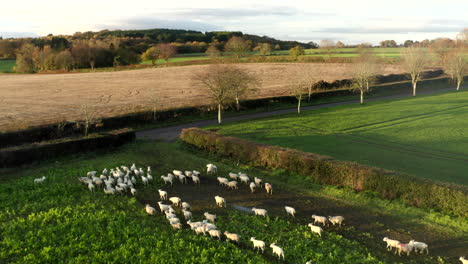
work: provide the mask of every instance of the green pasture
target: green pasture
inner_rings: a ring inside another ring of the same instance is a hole
[[[16,61],[14,60],[0,60],[0,73],[3,72],[13,72],[13,69],[16,65]]]
[[[136,186],[139,192],[156,196],[158,187],[172,191],[156,176],[166,173],[174,168],[204,170],[205,164],[215,161],[221,174],[241,170],[269,181],[277,186],[285,185],[307,187],[311,194],[341,202],[343,206],[358,206],[360,214],[371,214],[375,209],[379,215],[396,217],[398,223],[410,228],[433,230],[443,233],[446,239],[454,239],[467,230],[466,223],[458,219],[436,213],[428,213],[418,208],[408,208],[397,201],[389,202],[330,187],[316,186],[305,178],[297,175],[290,175],[283,179],[288,173],[262,171],[195,151],[177,143],[161,143],[149,141],[138,141],[120,148],[111,153],[90,153],[52,161],[20,169],[1,170],[0,187],[0,263],[7,263],[230,263],[277,263],[268,247],[264,255],[256,253],[251,248],[250,235],[270,242],[274,241],[285,249],[286,263],[305,263],[308,259],[318,263],[440,263],[434,255],[401,259],[386,251],[380,237],[370,233],[360,234],[350,226],[343,228],[344,235],[328,231],[321,239],[313,235],[306,226],[297,224],[291,219],[273,217],[264,219],[230,211],[218,218],[217,226],[221,229],[242,234],[240,246],[195,234],[185,226],[181,231],[173,231],[162,214],[147,216],[143,205],[131,196],[107,196],[99,189],[94,194],[76,179],[89,171],[136,163],[138,167],[152,165],[155,182],[149,187]],[[34,184],[33,180],[45,175],[48,179],[42,184]],[[360,240],[365,241],[376,241],[371,249],[361,244]],[[346,237],[351,234],[361,237],[357,241]],[[383,223],[371,222],[371,224],[381,227]]]
[[[397,171],[425,178],[465,185],[468,184],[468,139],[468,91],[457,92],[447,93],[406,99],[371,102],[361,105],[348,105],[305,111],[299,115],[292,114],[220,126],[220,133],[244,138],[264,143],[282,146],[330,156],[337,159],[346,160]]]

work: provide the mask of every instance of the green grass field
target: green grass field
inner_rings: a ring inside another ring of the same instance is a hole
[[[466,173],[468,166],[468,129],[468,92],[463,91],[398,100],[390,100],[368,103],[364,105],[349,105],[306,111],[299,115],[294,114],[233,124],[222,125],[219,133],[236,136],[261,142],[326,155],[342,160],[348,160],[431,179],[465,185],[468,184],[468,177]]]
[[[157,198],[157,188],[163,188],[174,194],[173,189],[163,185],[159,178],[155,177],[156,183],[146,188],[137,185],[140,195],[136,198],[125,196],[106,196],[101,190],[92,193],[76,179],[88,171],[137,162],[138,166],[152,165],[154,177],[175,168],[203,170],[206,163],[215,161],[221,174],[241,170],[269,181],[277,187],[277,193],[281,193],[278,186],[287,187],[300,186],[310,192],[311,197],[340,203],[338,208],[363,215],[373,215],[373,221],[364,224],[395,234],[407,232],[437,234],[437,242],[454,241],[460,247],[459,235],[467,232],[468,228],[462,220],[416,208],[409,208],[396,201],[390,202],[356,194],[351,191],[315,185],[303,177],[282,172],[268,172],[212,157],[187,148],[183,145],[142,141],[127,145],[107,154],[90,153],[51,161],[27,168],[11,170],[1,170],[0,187],[0,263],[11,263],[128,263],[277,263],[269,248],[262,254],[254,253],[249,240],[251,235],[269,242],[276,242],[285,249],[286,263],[304,263],[308,260],[318,263],[439,263],[437,254],[399,258],[386,251],[380,234],[358,231],[349,223],[339,232],[328,232],[321,238],[310,233],[307,227],[293,219],[286,220],[285,216],[264,219],[230,210],[220,215],[217,224],[220,229],[242,234],[240,246],[205,236],[196,235],[185,226],[182,231],[173,231],[161,214],[151,217],[144,212],[144,206],[139,201],[146,203]],[[32,179],[44,176],[48,177],[43,185],[34,184]],[[431,246],[444,255],[444,245],[433,242]],[[374,216],[379,214],[383,220],[392,219],[388,226]],[[195,186],[186,186],[196,193],[204,193]],[[450,257],[444,256],[441,260],[454,260],[458,253]],[[311,203],[309,207],[320,208],[324,205],[322,201],[319,206]]]
[[[16,65],[16,61],[14,60],[0,60],[0,73],[3,72],[13,72],[14,65],[15,67]]]

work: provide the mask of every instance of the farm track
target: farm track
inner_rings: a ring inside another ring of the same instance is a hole
[[[387,214],[377,210],[370,211],[365,208],[352,205],[338,200],[298,193],[291,190],[275,188],[272,195],[267,195],[264,189],[260,189],[251,195],[248,185],[239,185],[239,190],[232,191],[218,185],[216,179],[204,176],[200,188],[190,184],[185,185],[177,182],[173,187],[162,187],[172,196],[177,196],[191,204],[195,221],[202,221],[204,212],[214,213],[219,216],[226,216],[226,209],[218,208],[215,204],[213,196],[220,195],[226,199],[228,206],[227,210],[234,210],[232,205],[242,206],[248,208],[255,207],[267,209],[270,217],[286,218],[297,224],[306,225],[313,220],[309,217],[313,214],[328,216],[329,215],[341,215],[345,217],[345,224],[344,228],[336,227],[324,227],[325,232],[335,232],[349,239],[358,241],[368,247],[380,258],[388,260],[402,261],[403,259],[385,251],[385,244],[381,239],[386,236],[397,238],[403,241],[415,239],[427,242],[430,246],[432,256],[437,255],[450,257],[454,258],[464,253],[467,239],[463,237],[452,239],[448,239],[446,234],[434,232],[429,228],[418,225],[410,220]],[[139,193],[138,200],[143,204],[157,204],[159,197],[157,191],[147,187]],[[294,207],[297,211],[296,218],[287,217],[283,209],[285,205]],[[247,238],[243,237],[243,241],[240,246],[244,249],[253,250],[250,242],[246,242]],[[413,254],[411,258],[422,260],[426,257]],[[371,233],[373,237],[362,236],[363,233]],[[350,231],[347,227],[353,226],[356,231]],[[274,256],[264,254],[269,258]]]

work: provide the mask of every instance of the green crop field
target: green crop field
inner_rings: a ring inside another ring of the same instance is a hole
[[[15,65],[16,67],[16,61],[14,60],[0,60],[0,73],[3,72],[12,72],[14,67]]]
[[[466,233],[468,228],[463,220],[433,212],[429,213],[417,208],[408,208],[397,201],[383,201],[332,187],[316,186],[305,178],[297,175],[288,175],[287,180],[283,179],[287,173],[266,171],[211,157],[180,144],[140,141],[127,145],[107,154],[89,153],[19,169],[1,170],[0,187],[0,263],[242,263],[278,263],[268,246],[273,242],[284,248],[287,263],[304,263],[310,259],[315,263],[448,263],[443,261],[454,260],[464,248],[461,234]],[[148,216],[144,209],[145,202],[157,207],[159,187],[169,191],[169,196],[176,195],[191,203],[195,220],[199,222],[204,211],[214,212],[219,216],[216,224],[221,231],[238,232],[241,236],[240,245],[195,234],[184,224],[182,230],[173,230],[163,215]],[[76,178],[92,170],[100,170],[134,162],[143,167],[151,165],[155,181],[146,188],[137,183],[138,194],[134,197],[128,195],[105,195],[101,189],[92,192]],[[241,186],[240,190],[228,191],[216,183],[215,176],[202,175],[202,182],[200,187],[175,183],[173,187],[165,186],[158,176],[174,169],[196,169],[202,172],[208,162],[216,162],[220,175],[241,170],[269,181],[276,186],[274,196],[268,196],[263,192],[252,195],[246,186]],[[408,238],[408,230],[431,244],[431,255],[400,257],[386,251],[381,237],[390,232],[394,237]],[[345,227],[324,227],[325,231],[321,238],[310,232],[306,225],[310,220],[310,213],[303,213],[307,209],[326,214],[330,210],[344,215],[347,220]],[[229,207],[235,203],[250,207],[264,200],[269,212],[269,217],[263,218],[236,211]],[[310,194],[296,194],[282,191],[278,182],[284,184],[295,181],[310,190]],[[294,207],[296,203],[304,204],[295,219],[285,217],[282,207],[287,202]],[[264,254],[254,252],[250,240],[251,235],[268,242]],[[217,193],[227,198],[228,208],[216,208],[213,197]],[[48,177],[43,184],[35,184],[32,180],[43,176]],[[367,221],[366,215],[372,215],[372,221]],[[450,248],[446,247],[446,241],[450,241]],[[271,206],[279,207],[276,213]],[[446,253],[456,247],[456,252]]]
[[[233,124],[222,125],[219,133],[236,136],[261,142],[330,156],[337,159],[355,161],[360,163],[406,173],[420,177],[466,185],[468,181],[467,171],[468,167],[468,121],[468,92],[462,91],[407,99],[372,102],[362,105],[348,105],[305,111],[300,115],[294,114]]]

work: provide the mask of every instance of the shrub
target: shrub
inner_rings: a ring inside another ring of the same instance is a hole
[[[370,191],[377,192],[382,199],[399,199],[412,206],[438,209],[466,217],[468,216],[468,189],[463,186],[436,182],[378,168],[366,166],[353,162],[341,161],[325,156],[290,149],[251,142],[243,139],[222,136],[210,131],[194,128],[183,129],[180,137],[185,142],[218,155],[226,156],[245,163],[251,163],[252,165],[284,169],[302,174],[313,179],[317,183],[351,188],[356,191]]]

